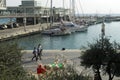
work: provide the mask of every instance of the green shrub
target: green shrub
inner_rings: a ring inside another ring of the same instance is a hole
[[[19,48],[19,46],[15,43],[10,43],[12,44],[8,43],[0,43],[0,80],[31,80],[29,79],[34,80],[36,80],[31,78],[33,76],[27,76],[27,75],[22,66],[21,57],[22,55],[21,50],[23,49]]]

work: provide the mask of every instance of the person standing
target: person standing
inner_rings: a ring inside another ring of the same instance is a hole
[[[32,52],[34,56],[33,55],[32,60],[35,58],[37,62],[37,49],[38,48],[34,47],[33,52]]]
[[[38,44],[37,51],[37,59],[38,57],[41,61],[42,51],[43,50],[41,44]]]

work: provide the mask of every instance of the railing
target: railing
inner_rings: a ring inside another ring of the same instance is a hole
[[[5,14],[0,14],[0,18],[4,18],[17,17],[37,17],[48,16],[50,15],[41,14],[43,15],[39,14],[27,13],[9,13]]]

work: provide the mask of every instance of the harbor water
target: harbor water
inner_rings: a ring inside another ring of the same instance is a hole
[[[21,46],[21,47],[25,49],[32,50],[35,45],[36,47],[39,43],[42,44],[43,48],[48,50],[48,49],[52,50],[53,49],[57,49],[59,50],[63,48],[70,49],[82,49],[83,47],[87,47],[88,43],[92,43],[97,39],[100,37],[101,31],[101,25],[103,24],[99,24],[95,25],[89,26],[87,31],[85,32],[79,32],[73,33],[69,35],[63,36],[49,36],[38,34],[25,37],[14,40],[11,41],[16,42]],[[119,43],[120,43],[120,35],[119,37],[120,33],[119,35],[120,27],[120,22],[113,22],[109,23],[105,23],[105,35],[110,38],[111,41],[115,41]]]
[[[10,18],[0,18],[0,25],[10,23]],[[12,18],[12,22],[16,22],[16,18]]]

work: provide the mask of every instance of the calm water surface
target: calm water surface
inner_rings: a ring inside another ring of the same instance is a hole
[[[30,49],[30,50],[34,48],[32,47],[39,45],[37,44],[41,43],[44,49],[62,49],[63,47],[67,49],[80,49],[84,47],[82,46],[87,46],[88,42],[92,43],[93,42],[98,38],[99,38],[101,31],[101,25],[103,24],[96,24],[98,25],[94,25],[89,27],[87,32],[80,32],[74,33],[70,35],[64,36],[57,36],[55,37],[47,36],[39,34],[34,35],[26,37],[21,38],[16,40],[20,46],[24,47],[26,49]],[[115,41],[120,43],[120,22],[113,22],[111,23],[105,23],[105,30],[106,36],[111,37],[111,41]]]
[[[5,24],[10,23],[10,18],[0,18],[0,24]],[[12,18],[12,22],[16,22],[16,18]]]

